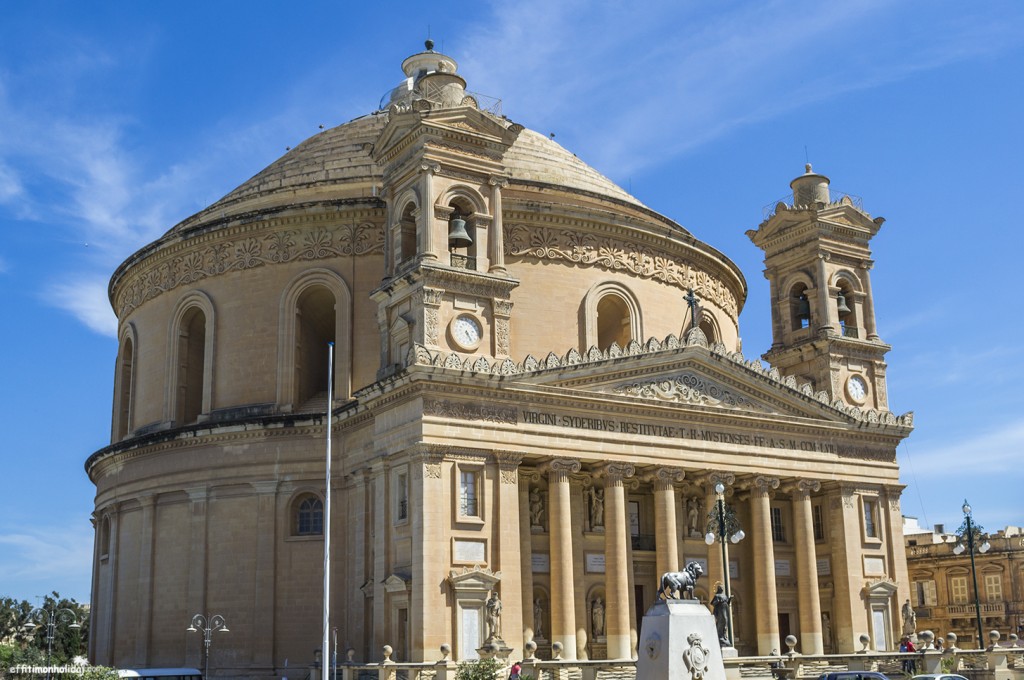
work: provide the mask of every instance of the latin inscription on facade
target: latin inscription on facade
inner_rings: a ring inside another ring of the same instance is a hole
[[[651,436],[669,439],[729,444],[754,447],[844,454],[833,443],[739,432],[731,432],[694,427],[662,425],[615,419],[560,414],[552,412],[522,410],[522,423],[532,425],[542,425],[607,432],[628,435]],[[846,455],[861,453],[863,457],[875,457],[879,452],[859,451],[855,452],[851,449]]]
[[[587,573],[605,573],[605,555],[602,553],[585,553],[585,569]]]
[[[550,573],[550,556],[546,553],[533,553],[531,557],[531,569],[533,573]]]

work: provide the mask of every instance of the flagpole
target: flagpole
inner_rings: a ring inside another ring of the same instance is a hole
[[[328,342],[328,378],[326,424],[326,468],[324,518],[323,524],[324,538],[323,604],[323,622],[321,656],[321,680],[326,680],[330,677],[327,669],[330,657],[329,635],[330,629],[329,609],[330,601],[330,558],[331,514],[331,445],[333,405],[333,378],[334,342]]]

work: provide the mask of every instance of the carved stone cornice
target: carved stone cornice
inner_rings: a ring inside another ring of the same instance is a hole
[[[507,407],[493,406],[476,402],[455,402],[430,398],[423,398],[423,409],[424,415],[467,421],[480,421],[515,425],[518,421],[518,411],[513,407]]]

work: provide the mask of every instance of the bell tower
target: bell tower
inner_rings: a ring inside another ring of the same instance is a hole
[[[778,202],[757,229],[746,232],[754,244],[764,251],[765,277],[770,281],[773,343],[763,358],[785,376],[793,375],[812,384],[815,391],[824,390],[832,400],[867,409],[888,410],[884,355],[891,349],[877,334],[869,272],[873,265],[869,243],[884,222],[884,218],[872,218],[863,210],[860,200],[845,194],[836,201],[830,197],[829,178],[813,172],[809,163],[804,174],[791,181],[792,203]]]
[[[482,109],[479,97],[468,92],[454,60],[433,50],[433,43],[427,40],[426,51],[408,57],[401,66],[407,78],[394,89],[378,114],[388,118],[371,151],[383,174],[383,192],[388,218],[385,240],[385,278],[371,296],[378,306],[378,321],[381,337],[380,379],[404,367],[409,350],[416,344],[491,361],[507,357],[510,350],[511,291],[519,284],[504,268],[501,195],[509,174],[501,161],[523,128]]]

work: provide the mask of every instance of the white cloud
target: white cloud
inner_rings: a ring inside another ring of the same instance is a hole
[[[0,160],[0,204],[4,204],[9,203],[23,195],[24,189],[19,177],[14,170]]]
[[[90,329],[100,334],[115,337],[117,333],[117,321],[107,297],[106,275],[93,275],[54,284],[44,293],[44,299],[51,304],[72,314]]]
[[[502,97],[509,116],[543,132],[555,132],[597,167],[621,178],[644,167],[656,165],[744,125],[764,120],[821,100],[899,80],[923,70],[997,51],[1022,40],[1012,29],[1013,19],[999,23],[961,11],[955,21],[899,3],[880,1],[851,3],[769,2],[717,6],[712,13],[697,3],[653,2],[630,4],[523,0],[512,13],[495,6],[495,17],[468,40],[460,71],[470,76],[469,88]],[[928,30],[906,31],[901,27],[924,22]]]
[[[960,440],[938,442],[931,445],[927,440],[914,442],[914,459],[908,467],[916,479],[948,478],[953,473],[959,478],[999,476],[1005,483],[1015,476],[1019,483],[1024,475],[1020,470],[1020,451],[1024,449],[1024,420],[1018,420],[1001,426],[980,435],[973,433]],[[904,450],[903,459],[907,455]]]
[[[38,592],[4,594],[24,598],[47,594],[56,588],[65,596],[73,597],[80,601],[87,601],[89,594],[89,578],[93,547],[93,534],[88,524],[79,518],[71,522],[50,525],[36,524],[31,527],[24,526],[14,529],[8,527],[0,528],[0,572],[12,580],[18,580],[20,587],[34,587]]]

